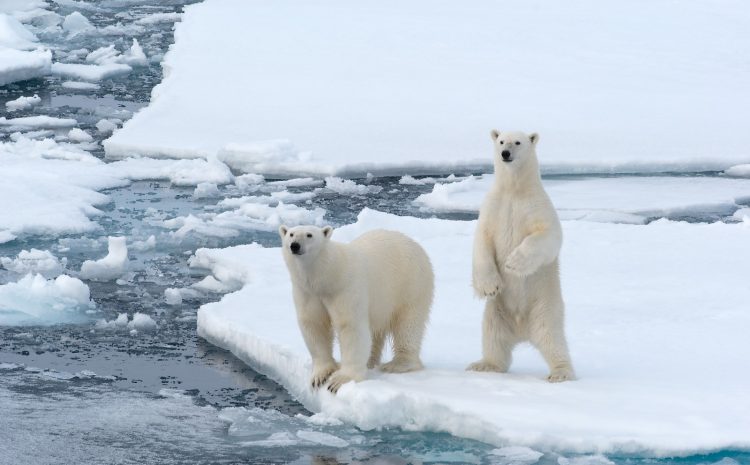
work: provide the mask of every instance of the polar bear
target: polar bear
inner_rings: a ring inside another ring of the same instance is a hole
[[[379,366],[386,337],[392,337],[394,355],[393,360],[380,366],[382,371],[398,373],[422,369],[420,350],[434,291],[434,277],[429,257],[417,242],[398,232],[382,230],[369,231],[347,244],[331,241],[332,227],[299,226],[291,228],[282,225],[278,230],[282,240],[283,255],[291,278],[299,326],[312,358],[313,368],[311,383],[314,389],[328,382],[328,390],[334,393],[346,382],[364,380],[367,368]],[[340,368],[333,357],[334,332],[340,341],[341,363]]]
[[[495,149],[494,162],[495,180],[481,207],[474,241],[472,279],[474,289],[478,296],[487,299],[484,313],[482,335],[483,359],[470,365],[468,370],[506,372],[510,366],[513,347],[521,341],[530,341],[542,354],[550,368],[549,382],[558,382],[574,379],[575,375],[569,355],[564,330],[564,309],[558,267],[558,256],[562,242],[562,229],[556,212],[542,185],[535,148],[540,136],[534,133],[529,135],[520,132],[500,132],[493,129],[491,136]]]

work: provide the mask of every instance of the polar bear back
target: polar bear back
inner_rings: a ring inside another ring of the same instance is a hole
[[[362,264],[367,277],[370,321],[373,330],[380,330],[388,327],[392,318],[400,314],[406,314],[416,311],[429,310],[434,291],[434,278],[431,263],[425,251],[418,243],[402,233],[385,230],[373,230],[362,235],[346,245],[349,253],[358,256],[357,262]]]

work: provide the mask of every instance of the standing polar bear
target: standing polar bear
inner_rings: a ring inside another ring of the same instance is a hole
[[[542,185],[535,148],[539,138],[537,134],[526,135],[520,132],[500,132],[493,130],[491,134],[495,150],[494,162],[495,182],[481,206],[473,251],[473,287],[479,296],[487,299],[483,322],[482,340],[483,358],[469,366],[468,370],[506,372],[510,366],[513,347],[521,341],[529,341],[540,350],[550,369],[548,381],[559,382],[575,378],[568,350],[564,330],[564,309],[558,269],[558,256],[562,242],[562,229],[555,210]]]
[[[281,225],[279,232],[282,239],[283,256],[290,274],[299,326],[312,358],[313,368],[311,383],[314,389],[329,381],[328,390],[334,393],[346,382],[364,380],[367,368],[373,368],[379,365],[386,337],[392,336],[394,359],[380,367],[385,372],[407,372],[421,369],[420,348],[434,292],[434,276],[428,256],[419,244],[401,233],[383,230],[369,231],[347,244],[331,241],[332,227],[299,226],[291,228]],[[340,342],[341,362],[340,367],[333,358],[334,331]]]

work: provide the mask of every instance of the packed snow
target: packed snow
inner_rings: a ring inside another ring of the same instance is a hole
[[[447,173],[487,170],[491,165],[490,128],[517,129],[541,133],[540,161],[546,173],[696,171],[725,169],[734,164],[750,162],[750,136],[743,123],[750,119],[750,66],[740,51],[750,46],[744,21],[748,6],[737,1],[718,8],[700,3],[674,4],[644,0],[616,5],[586,0],[574,7],[562,2],[534,3],[515,1],[501,8],[488,0],[473,3],[368,1],[299,4],[291,0],[266,4],[236,0],[210,0],[186,7],[182,22],[176,24],[175,43],[164,58],[165,80],[153,90],[152,102],[104,144],[108,158],[137,154],[172,157],[228,156],[232,167],[248,172],[279,175],[337,175]],[[232,96],[232,106],[216,96],[215,89],[243,89]],[[711,141],[698,144],[696,135]]]
[[[567,309],[567,330],[578,381],[556,384],[546,383],[547,368],[539,354],[527,346],[517,348],[510,374],[466,373],[463,368],[480,357],[482,302],[473,297],[470,284],[471,252],[475,222],[411,218],[364,210],[356,223],[334,231],[334,240],[348,241],[370,228],[399,229],[415,238],[429,253],[436,273],[436,296],[423,348],[424,371],[396,376],[370,370],[367,381],[344,386],[337,395],[309,389],[310,359],[298,329],[288,275],[279,249],[250,245],[199,251],[201,267],[245,277],[243,289],[202,307],[198,315],[198,333],[211,342],[230,351],[282,385],[311,410],[367,429],[396,425],[409,430],[443,431],[501,446],[510,444],[537,449],[589,453],[641,453],[658,456],[750,447],[750,399],[744,392],[749,380],[746,365],[748,316],[744,290],[750,267],[750,228],[742,224],[692,224],[662,220],[643,225],[565,221],[561,273]]]
[[[69,322],[78,322],[86,319],[86,313],[94,309],[95,305],[90,299],[90,292],[88,286],[78,279],[65,275],[61,275],[49,280],[38,274],[29,273],[18,281],[0,285],[0,325],[45,325]]]
[[[709,176],[688,178],[652,176],[648,177],[587,178],[543,180],[545,187],[562,219],[575,219],[602,222],[643,223],[652,218],[677,215],[687,215],[693,212],[715,213],[729,215],[742,204],[750,201],[750,180]],[[494,175],[484,175],[477,177],[472,176],[454,183],[436,183],[431,192],[419,196],[414,203],[424,210],[432,212],[477,212],[486,194],[494,182]]]
[[[104,257],[98,260],[87,260],[82,264],[80,272],[80,278],[99,281],[110,281],[115,280],[121,277],[127,272],[128,266],[128,251],[125,237],[108,237],[108,254]]]

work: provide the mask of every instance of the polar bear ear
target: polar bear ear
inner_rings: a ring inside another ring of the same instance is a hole
[[[331,226],[325,226],[322,230],[324,238],[329,239],[330,239],[331,235],[332,235],[333,229]]]
[[[500,134],[501,133],[497,130],[495,129],[492,129],[490,135],[491,133],[491,139],[494,141],[496,141]]]
[[[283,239],[286,235],[288,231],[288,227],[285,225],[281,225],[278,231],[281,238]]]
[[[536,145],[539,139],[539,137],[538,133],[531,133],[529,136],[529,138],[533,145]]]

